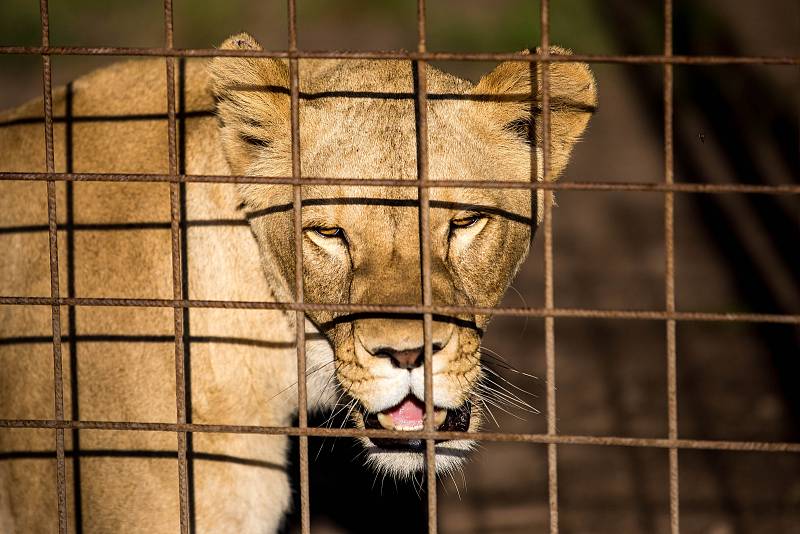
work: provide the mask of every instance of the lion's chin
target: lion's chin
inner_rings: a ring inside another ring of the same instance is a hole
[[[358,438],[365,448],[366,465],[378,472],[399,479],[408,479],[418,473],[426,470],[425,453],[407,450],[388,449],[377,446],[368,438]],[[446,474],[459,468],[467,461],[470,453],[475,448],[476,442],[472,440],[453,440],[435,444],[435,468],[438,475]]]
[[[366,464],[379,473],[400,479],[409,478],[427,469],[425,457],[426,444],[424,440],[396,438],[371,438],[363,437],[358,439],[365,448]],[[357,428],[385,428],[391,430],[422,430],[424,418],[424,404],[410,395],[396,407],[384,411],[377,414],[359,410],[353,412],[352,421]],[[457,469],[465,463],[477,443],[473,440],[437,440],[435,444],[435,470],[437,474],[446,474]],[[477,431],[480,421],[480,416],[476,406],[466,401],[461,407],[453,409],[437,409],[436,430],[455,432]]]

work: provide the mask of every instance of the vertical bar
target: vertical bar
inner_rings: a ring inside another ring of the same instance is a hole
[[[78,380],[79,371],[77,333],[76,306],[68,306],[68,315],[67,319],[69,338],[68,342],[70,363],[71,420],[76,421],[80,420],[80,396]],[[75,298],[75,259],[74,182],[66,182],[66,207],[65,211],[66,225],[66,254],[67,286],[66,290],[68,298]],[[81,435],[78,429],[71,429],[72,446],[73,518],[75,529],[78,533],[83,531],[80,440]],[[74,148],[73,139],[73,85],[72,82],[66,84],[65,101],[65,126],[64,130],[65,162],[65,172],[70,173],[74,172],[73,157]]]
[[[668,406],[668,436],[670,440],[678,439],[677,388],[676,321],[671,319],[666,321],[667,394]],[[664,211],[665,233],[665,296],[667,312],[675,312],[674,209],[674,192],[665,192]],[[673,65],[666,61],[663,66],[664,87],[663,91],[664,107],[664,176],[666,184],[674,184],[673,123]],[[678,448],[670,447],[669,452],[669,464],[670,526],[672,534],[679,534],[679,487]],[[673,53],[673,11],[672,0],[664,0],[664,56],[670,58]]]
[[[298,401],[298,426],[302,429],[308,428],[307,411],[306,355],[305,350],[305,313],[299,310],[295,312],[296,332]],[[292,158],[292,179],[299,179],[301,175],[299,119],[299,67],[297,58],[290,56],[289,62],[290,78],[290,99]],[[296,183],[293,187],[293,209],[295,252],[295,302],[301,305],[304,301],[303,253],[302,246],[302,186]],[[298,437],[299,443],[301,522],[301,533],[306,534],[310,533],[310,515],[308,437],[303,435]],[[288,0],[288,33],[290,54],[297,52],[296,0]]]
[[[417,113],[416,135],[417,139],[417,168],[419,209],[420,254],[422,293],[422,304],[427,307],[432,305],[430,242],[430,190],[427,185],[428,177],[428,159],[427,144],[428,136],[426,63],[422,61],[412,62],[416,83],[415,90]],[[435,432],[434,421],[432,328],[432,314],[426,311],[423,315],[425,415],[424,422],[424,431]],[[435,534],[438,528],[435,440],[428,438],[426,442],[425,464],[426,468],[428,525],[428,534]],[[418,52],[426,53],[426,9],[425,0],[417,0],[417,10]]]
[[[180,200],[180,184],[173,180],[170,184],[170,216],[173,293],[173,299],[177,301],[184,300],[183,289],[181,251],[181,233],[180,222],[182,215]],[[176,419],[178,424],[186,423],[186,375],[184,355],[184,332],[183,309],[175,305],[173,312],[174,317],[176,402]],[[175,57],[166,57],[166,82],[167,102],[169,174],[177,179],[178,171],[175,101]],[[177,431],[177,440],[179,499],[179,519],[181,534],[188,534],[191,521],[188,496],[187,435],[186,431]],[[169,51],[174,48],[173,9],[172,0],[164,0],[165,46]]]
[[[177,171],[179,176],[183,176],[186,172],[187,148],[186,125],[186,64],[187,58],[178,58],[177,101],[176,111],[178,120],[177,127],[178,154]],[[185,394],[185,405],[186,423],[192,424],[192,397],[191,348],[190,307],[182,307],[183,323],[183,350]],[[189,291],[188,239],[186,183],[182,182],[178,184],[179,192],[181,247],[181,277],[183,296],[187,298]],[[186,451],[187,465],[186,478],[188,498],[187,508],[189,515],[189,532],[194,532],[196,528],[193,440],[193,432],[186,432]]]
[[[540,6],[540,23],[541,33],[540,52],[543,56],[542,67],[542,157],[543,179],[546,182],[550,181],[550,105],[549,101],[550,63],[547,59],[550,53],[549,46],[549,0],[542,0]],[[555,352],[554,316],[545,317],[545,345],[547,396],[547,434],[553,436],[557,433],[556,422]],[[551,190],[547,190],[544,195],[543,217],[544,237],[545,310],[554,310],[554,289],[552,207],[553,194]],[[547,445],[548,461],[548,497],[550,520],[550,532],[554,534],[558,532],[558,490],[557,467],[557,444],[551,443]]]
[[[56,183],[51,176],[47,183],[47,195],[51,298],[60,299],[57,221]],[[54,151],[52,84],[51,57],[47,54],[43,54],[43,93],[45,136],[45,165],[47,174],[55,174]],[[64,421],[62,356],[61,345],[61,326],[60,307],[54,303],[51,308],[53,347],[54,401],[55,420]],[[67,530],[65,457],[64,446],[64,428],[56,428],[55,432],[58,532],[62,534],[66,534]],[[49,47],[49,9],[48,0],[40,0],[40,18],[43,47]]]

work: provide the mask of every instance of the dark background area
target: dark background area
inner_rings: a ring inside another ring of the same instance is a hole
[[[679,311],[800,314],[800,204],[796,195],[692,194],[675,194],[676,300]],[[799,68],[787,66],[675,66],[674,103],[675,180],[690,183],[796,184],[800,175]],[[736,323],[680,322],[677,327],[679,437],[684,438],[800,442],[800,330],[797,326]],[[554,216],[555,303],[557,307],[664,310],[664,195],[656,193],[559,191]],[[662,322],[559,318],[555,323],[558,431],[567,434],[662,437],[667,435],[665,326]],[[717,534],[800,533],[800,457],[789,454],[680,451],[681,532]],[[669,531],[668,452],[617,447],[559,446],[559,506],[562,533],[658,533]],[[594,64],[601,106],[561,180],[659,182],[664,180],[662,68],[656,65]],[[484,443],[463,474],[439,482],[440,528],[445,533],[548,531],[546,447],[539,445]],[[352,440],[311,440],[312,530],[320,533],[425,531],[425,494],[412,484],[383,481],[361,466]],[[674,3],[675,54],[799,56],[800,6],[795,0],[681,0]],[[662,4],[655,0],[560,0],[551,4],[551,41],[583,54],[658,54],[662,52]],[[298,1],[299,47],[309,49],[414,49],[416,41],[415,1]],[[428,49],[455,51],[517,51],[539,42],[538,2],[525,0],[428,2]],[[159,46],[164,41],[161,0],[51,0],[51,43],[57,45]],[[175,0],[176,47],[208,47],[241,30],[252,32],[269,50],[286,48],[286,2]],[[483,343],[521,371],[541,378],[545,375],[543,320],[497,317]],[[0,109],[11,107],[41,94],[41,60],[37,56],[0,56]],[[0,5],[0,45],[36,45],[40,40],[37,1],[5,0]],[[503,304],[543,306],[542,238],[538,235],[527,262]],[[54,57],[54,82],[61,84],[117,58]],[[494,410],[501,431],[546,432],[544,415],[514,413],[525,420]],[[495,366],[512,382],[533,394],[530,403],[544,411],[546,386],[543,378],[533,379]],[[493,66],[487,63],[449,62],[438,67],[474,80]],[[285,529],[297,531],[296,514]]]

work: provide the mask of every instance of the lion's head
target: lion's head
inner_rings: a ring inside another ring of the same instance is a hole
[[[341,61],[305,60],[300,62],[300,143],[302,176],[364,179],[364,186],[304,186],[302,211],[305,302],[417,305],[422,303],[417,187],[370,187],[369,178],[417,179],[415,79],[412,64],[406,61]],[[542,160],[531,153],[531,141],[540,125],[537,98],[531,98],[533,76],[530,62],[505,62],[474,84],[427,67],[429,179],[529,181],[533,162]],[[545,196],[526,189],[475,188],[431,188],[430,193],[430,276],[433,305],[493,307],[499,302],[525,257]],[[355,426],[420,430],[424,419],[423,336],[421,317],[319,311],[307,314],[334,348],[337,381],[354,408],[349,414]],[[210,66],[225,155],[234,174],[277,176],[292,175],[288,63],[272,58],[215,58]],[[434,395],[437,429],[476,431],[482,418],[474,397],[482,375],[479,346],[490,316],[467,314],[434,317],[432,332]],[[265,269],[279,300],[294,300],[295,261],[291,185],[240,185],[241,198],[260,248]],[[566,164],[572,146],[584,130],[596,100],[595,82],[586,64],[568,63],[551,64],[551,176],[556,176]],[[363,440],[370,459],[381,469],[400,475],[422,470],[424,445],[414,440]],[[437,443],[437,470],[458,466],[472,442]],[[250,36],[243,34],[226,40],[223,49],[261,49]]]

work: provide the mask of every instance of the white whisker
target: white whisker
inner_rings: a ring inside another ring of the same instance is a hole
[[[483,378],[485,382],[494,386],[493,390],[507,398],[515,402],[532,410],[537,411],[534,407],[522,399],[514,393],[504,387],[500,384],[486,377]]]
[[[485,368],[486,372],[487,371],[496,377],[502,380],[511,386],[519,391],[528,395],[535,398],[539,396],[522,388],[507,379],[495,371],[489,368]]]
[[[483,398],[479,398],[480,402],[483,404],[487,411],[490,416],[499,430],[500,426],[494,415],[491,410],[486,403]]]
[[[487,398],[490,398],[509,407],[512,407],[529,413],[538,414],[538,410],[515,396],[510,396],[498,390],[492,388],[483,384],[476,385],[476,391],[482,394]]]

